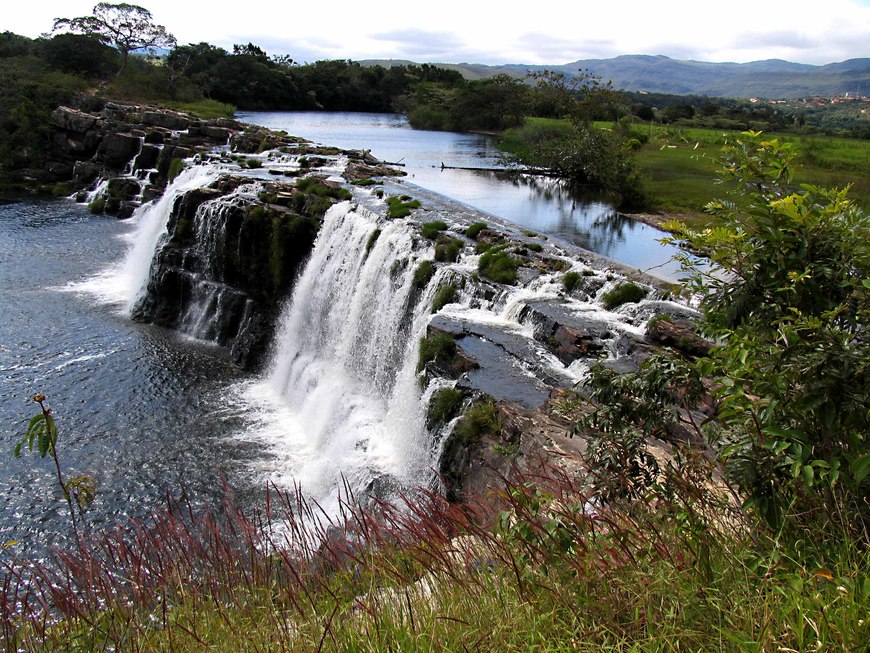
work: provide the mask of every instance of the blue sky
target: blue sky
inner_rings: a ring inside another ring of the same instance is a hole
[[[249,0],[234,3],[167,0],[143,0],[140,4],[151,11],[156,22],[165,26],[182,43],[205,41],[230,49],[234,43],[254,42],[271,54],[288,54],[299,62],[339,58],[409,59],[420,62],[561,64],[587,58],[607,58],[623,54],[660,54],[681,59],[740,62],[777,58],[803,63],[820,64],[870,56],[870,0],[790,0],[731,0],[727,3],[677,0],[598,2],[540,0],[518,4],[454,0],[422,3],[410,1],[382,0],[373,3],[345,0],[330,0],[326,2]],[[33,37],[51,29],[54,17],[72,17],[90,14],[95,0],[35,0],[5,12],[2,29]]]

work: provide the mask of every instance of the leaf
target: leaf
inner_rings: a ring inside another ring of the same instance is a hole
[[[812,466],[807,465],[802,468],[802,474],[805,481],[809,486],[813,486],[814,476],[814,470]]]
[[[870,472],[870,453],[865,453],[865,454],[854,459],[850,465],[850,469],[853,475],[856,484],[861,484]]]

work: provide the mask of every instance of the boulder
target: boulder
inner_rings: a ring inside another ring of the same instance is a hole
[[[59,106],[51,115],[51,121],[53,125],[69,132],[84,134],[90,130],[95,128],[99,120],[97,116],[64,106]]]

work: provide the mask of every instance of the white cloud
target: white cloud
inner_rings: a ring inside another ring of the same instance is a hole
[[[866,41],[870,31],[870,4],[865,0],[827,0],[822,7],[816,0],[731,0],[727,4],[679,0],[624,0],[618,3],[590,4],[564,0],[542,0],[516,9],[477,0],[441,0],[436,3],[412,3],[386,0],[373,4],[347,0],[332,0],[327,4],[249,0],[224,7],[213,2],[165,0],[139,0],[153,13],[155,21],[166,26],[183,43],[206,41],[230,49],[233,43],[253,41],[271,53],[286,53],[301,61],[328,58],[406,58],[424,61],[499,63],[564,63],[582,58],[605,58],[623,54],[643,53],[712,61],[745,61],[776,57],[817,64],[870,55]],[[53,18],[90,14],[94,0],[49,0],[24,4],[5,15],[5,29],[33,37],[51,28]]]

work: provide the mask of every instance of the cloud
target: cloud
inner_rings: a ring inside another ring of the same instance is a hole
[[[588,58],[605,58],[623,54],[613,40],[603,39],[577,38],[578,39],[555,38],[551,35],[539,32],[522,34],[513,45],[514,49],[529,53],[529,59],[515,63],[539,63],[560,64]]]
[[[386,42],[392,44],[393,49],[411,58],[416,57],[430,57],[449,56],[457,50],[463,50],[465,46],[464,42],[456,35],[449,32],[439,31],[431,31],[414,28],[400,29],[372,34],[370,38],[376,42]]]

